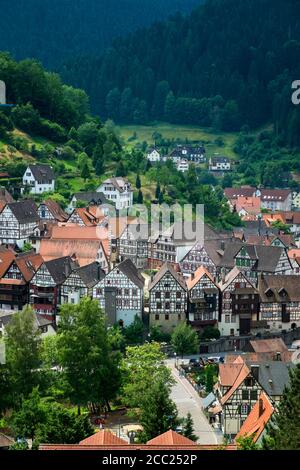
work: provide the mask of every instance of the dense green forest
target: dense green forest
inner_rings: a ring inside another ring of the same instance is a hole
[[[62,73],[67,81],[88,91],[94,110],[119,122],[132,122],[141,123],[153,120],[165,120],[175,123],[197,124],[227,131],[238,130],[245,124],[252,128],[273,121],[277,136],[281,136],[283,142],[293,146],[300,144],[300,112],[291,104],[291,82],[300,77],[300,41],[299,0],[209,0],[206,4],[197,8],[187,17],[175,15],[165,22],[158,23],[147,29],[142,29],[114,42],[112,46],[101,56],[78,58],[64,66]]]
[[[65,59],[88,53],[99,54],[105,47],[109,46],[114,38],[132,31],[139,27],[149,25],[157,20],[165,19],[169,14],[177,11],[188,12],[203,0],[0,0],[0,49],[10,51],[17,59],[32,58],[37,58],[46,66],[52,68],[58,65]]]

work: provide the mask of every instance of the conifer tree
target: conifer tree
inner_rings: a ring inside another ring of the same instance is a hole
[[[192,417],[190,412],[189,411],[186,418],[184,421],[183,432],[183,436],[184,436],[189,439],[196,442],[198,439],[198,438],[194,433],[194,425]]]
[[[141,175],[137,174],[136,181],[136,187],[138,190],[141,189],[141,181],[140,176]]]
[[[282,399],[278,407],[278,412],[274,413],[267,428],[267,435],[263,442],[263,448],[270,450],[300,450],[300,409],[299,405],[300,401],[300,365],[298,364],[295,368],[290,370],[290,381],[288,387],[285,388]]]

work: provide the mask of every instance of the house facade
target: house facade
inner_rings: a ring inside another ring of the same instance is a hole
[[[30,303],[36,312],[37,313],[45,315],[55,321],[57,311],[60,300],[60,294],[61,286],[70,275],[75,267],[78,267],[69,256],[49,261],[43,262],[42,264],[33,277],[30,283]]]
[[[187,317],[187,287],[185,281],[182,276],[175,271],[171,263],[166,262],[155,276],[149,286],[149,322],[150,326],[159,326],[163,331],[170,332],[181,322],[186,321]]]
[[[39,221],[39,217],[35,203],[31,200],[22,200],[18,202],[6,204],[6,205],[0,214],[0,239],[2,244],[17,244],[21,249],[24,245],[24,243],[28,241]]]
[[[29,165],[26,170],[23,176],[23,186],[29,189],[30,194],[41,194],[47,192],[53,192],[55,189],[55,178],[53,170],[49,165],[41,164],[36,164],[34,165]]]
[[[221,297],[219,317],[219,329],[222,336],[236,336],[249,334],[251,329],[251,321],[257,321],[259,318],[259,296],[257,291],[254,286],[242,272],[239,269],[235,268],[219,283],[221,293]]]
[[[200,267],[187,281],[188,297],[188,321],[196,329],[201,330],[208,326],[214,326],[218,323],[219,309],[219,289],[217,284],[212,276],[204,267]]]
[[[260,313],[259,318],[263,323],[265,328],[273,332],[280,332],[283,330],[291,330],[300,327],[300,279],[299,275],[284,275],[272,276],[264,275],[259,277],[258,288],[260,299]]]
[[[93,288],[105,277],[105,273],[97,262],[95,262],[88,265],[74,269],[72,272],[61,285],[60,294],[60,304],[78,304],[82,298],[87,296],[93,298]]]
[[[209,171],[214,172],[222,172],[231,171],[231,163],[229,158],[220,156],[215,156],[210,158],[209,163]]]
[[[113,269],[93,287],[93,298],[97,299],[101,307],[105,313],[109,324],[112,325],[118,323],[126,327],[130,325],[134,320],[137,315],[141,319],[143,313],[144,285],[144,279],[130,259],[126,259]]]
[[[18,311],[22,310],[25,305],[29,303],[29,283],[35,273],[42,263],[42,259],[40,255],[33,252],[22,254],[16,256],[10,252],[0,253],[0,259],[2,264],[6,265],[1,274],[0,281],[0,309],[5,310],[11,310]]]
[[[154,148],[150,148],[148,151],[147,156],[147,160],[151,162],[152,163],[156,163],[160,161],[161,159],[161,155],[158,149]]]
[[[115,178],[111,178],[106,180],[98,187],[97,192],[102,192],[109,202],[114,204],[117,210],[127,209],[131,207],[133,203],[133,190],[131,189],[131,185],[127,179],[120,177]]]

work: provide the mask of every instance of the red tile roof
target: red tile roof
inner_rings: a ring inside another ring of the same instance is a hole
[[[147,445],[164,446],[174,446],[172,445],[179,446],[187,446],[185,445],[191,446],[196,445],[196,443],[189,439],[179,434],[172,430],[170,430],[153,439],[147,442]]]
[[[248,437],[252,436],[254,443],[258,440],[264,430],[266,425],[269,421],[274,412],[274,409],[267,395],[263,391],[258,400],[252,409],[250,413],[245,421],[236,437],[236,440],[241,437]]]
[[[206,275],[215,285],[217,288],[217,284],[215,282],[213,277],[209,271],[202,266],[201,266],[195,271],[193,279],[192,277],[187,280],[187,286],[189,291],[197,284],[202,277]]]
[[[121,446],[125,445],[129,445],[126,441],[118,437],[110,431],[108,430],[99,430],[101,431],[97,432],[93,435],[81,441],[80,441],[79,445],[82,446],[88,445],[91,446],[95,446],[95,445],[99,446],[103,446],[108,445],[108,446],[115,445]]]
[[[226,403],[231,397],[238,388],[243,382],[250,372],[246,364],[241,364],[241,367],[239,373],[236,378],[233,384],[229,390],[227,392],[221,399],[221,403],[222,405]]]

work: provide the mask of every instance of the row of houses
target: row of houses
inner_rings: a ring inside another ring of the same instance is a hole
[[[209,271],[202,266],[188,278],[176,271],[171,263],[166,262],[152,278],[142,275],[130,259],[124,260],[111,269],[102,269],[99,262],[77,258],[75,254],[51,259],[43,251],[39,254],[33,252],[17,254],[3,248],[0,253],[0,310],[20,310],[28,303],[32,305],[37,313],[45,315],[55,321],[61,305],[66,303],[77,304],[83,296],[89,296],[98,300],[100,305],[106,313],[110,324],[120,323],[126,327],[133,322],[136,315],[142,318],[145,314],[145,300],[148,306],[149,324],[158,326],[164,331],[171,332],[181,321],[189,321],[194,328],[201,331],[208,326],[219,327],[222,336],[246,335],[267,330],[273,332],[294,329],[300,326],[300,275],[260,275],[257,286],[252,283],[240,269],[234,267],[219,284]]]
[[[155,146],[148,149],[146,157],[151,163],[155,163],[171,159],[176,165],[182,161],[197,163],[204,163],[206,160],[206,151],[204,145],[178,145],[166,155],[162,155],[164,154]]]
[[[106,199],[105,203],[113,203],[117,210],[127,209],[133,205],[133,191],[130,184],[127,179],[119,177],[119,178],[112,177],[102,182],[95,192],[97,193],[101,193],[102,197],[94,196],[98,204],[100,199],[102,205],[105,199]],[[55,176],[53,168],[51,166],[44,164],[32,164],[27,167],[22,179],[22,194],[26,191],[31,194],[39,195],[45,193],[50,193],[55,191]],[[71,202],[71,209],[77,207],[72,204],[76,201],[76,197]]]

